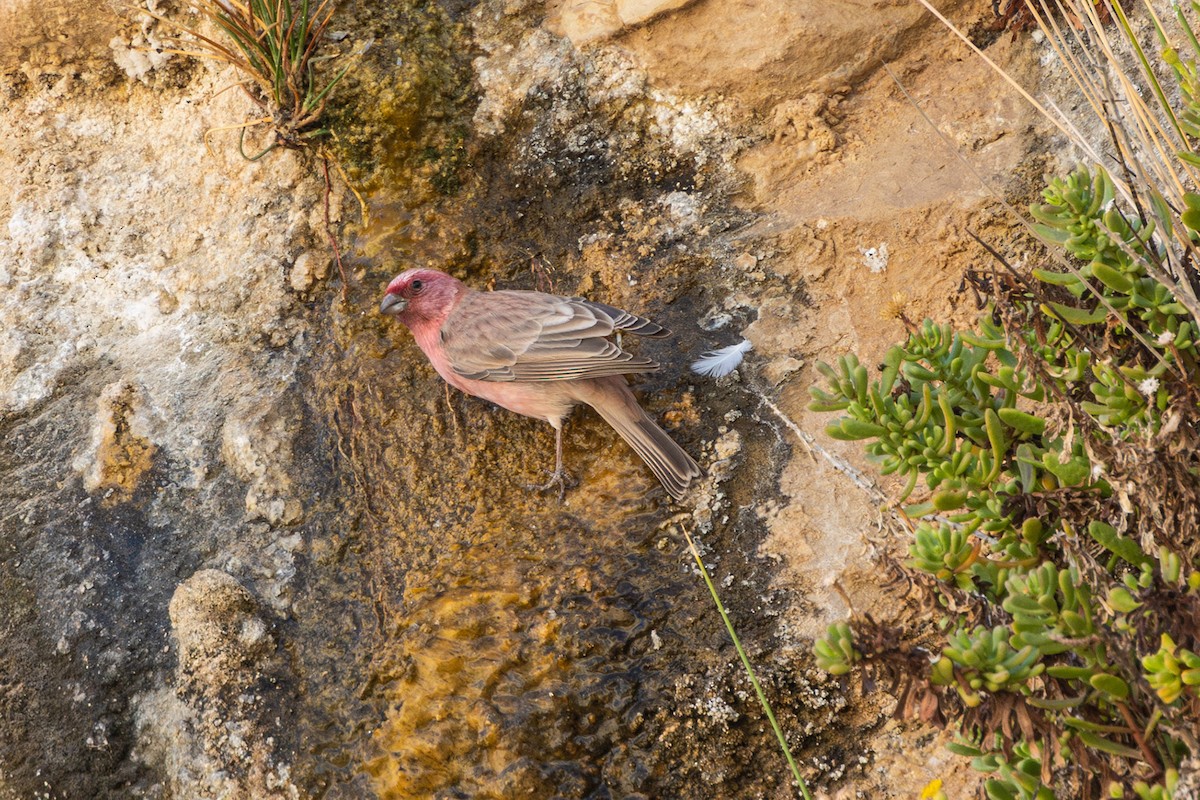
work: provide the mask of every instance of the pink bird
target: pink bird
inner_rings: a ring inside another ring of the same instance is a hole
[[[436,371],[450,385],[512,411],[548,422],[556,430],[556,467],[543,491],[557,485],[562,495],[568,477],[563,464],[562,431],[565,418],[577,404],[590,405],[638,453],[673,498],[680,499],[693,479],[701,474],[698,464],[640,408],[623,375],[657,371],[659,364],[624,351],[606,337],[617,331],[651,337],[666,337],[670,332],[649,320],[600,303],[530,291],[477,292],[450,275],[431,269],[413,269],[396,276],[388,286],[379,311],[396,317],[407,326]]]

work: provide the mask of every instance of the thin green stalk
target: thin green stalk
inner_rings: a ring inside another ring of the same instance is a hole
[[[714,585],[695,544],[686,528],[684,534],[690,549],[724,623],[766,715],[774,731],[793,776],[799,787],[804,800],[812,800],[796,763],[781,728],[777,721],[769,702],[758,680],[747,655],[741,644],[726,610],[721,601]]]

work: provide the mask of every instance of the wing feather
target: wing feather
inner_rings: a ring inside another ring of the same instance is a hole
[[[615,329],[641,336],[652,338],[662,338],[670,335],[670,331],[662,326],[647,319],[608,305],[591,301],[578,301],[610,318]]]
[[[623,351],[606,337],[618,331],[653,337],[669,335],[667,330],[652,321],[603,304],[527,291],[502,291],[486,293],[473,293],[463,298],[441,328],[441,340],[453,370],[469,379],[497,381],[547,381],[570,380],[655,371],[660,366],[652,360]]]

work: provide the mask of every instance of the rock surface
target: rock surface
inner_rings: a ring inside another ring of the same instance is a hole
[[[0,5],[0,165],[8,184],[0,209],[0,797],[334,797],[537,796],[790,797],[776,745],[682,541],[695,535],[808,777],[830,797],[912,797],[938,776],[952,793],[969,786],[926,731],[886,721],[892,698],[849,690],[811,668],[805,641],[852,604],[881,615],[903,611],[880,577],[878,498],[846,475],[864,464],[857,447],[821,438],[822,419],[804,409],[815,362],[853,348],[869,360],[902,332],[877,311],[901,291],[912,316],[974,313],[958,290],[963,269],[979,259],[964,232],[1004,236],[1011,224],[878,65],[881,58],[969,161],[1004,193],[1028,192],[1033,117],[911,4],[486,1],[472,5],[358,4],[334,20],[357,59],[330,110],[346,172],[370,191],[371,223],[357,226],[358,202],[314,155],[281,150],[253,163],[240,158],[235,127],[258,113],[228,67],[152,51],[166,36],[160,23],[73,2]],[[668,366],[635,388],[709,473],[685,507],[672,509],[649,475],[593,416],[579,415],[568,430],[568,458],[583,480],[562,505],[524,492],[553,454],[548,428],[444,391],[405,333],[373,313],[390,275],[416,263],[448,269],[481,287],[539,288],[592,297],[656,317],[677,333],[642,350]],[[747,338],[754,346],[734,375],[714,381],[685,371],[699,353]],[[1018,70],[1033,70],[1032,42],[1005,35],[988,52]],[[345,285],[326,248],[326,206],[347,247]],[[810,454],[795,432],[812,432],[819,449]]]

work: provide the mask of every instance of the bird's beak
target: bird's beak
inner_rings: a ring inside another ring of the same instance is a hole
[[[397,294],[387,293],[381,302],[380,307],[380,313],[387,315],[397,315],[404,311],[407,305],[407,300]]]

